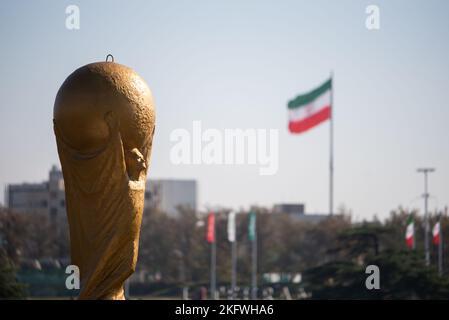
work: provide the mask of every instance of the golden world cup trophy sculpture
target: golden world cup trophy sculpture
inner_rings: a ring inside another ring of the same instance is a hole
[[[81,285],[79,299],[124,299],[123,283],[134,272],[137,260],[139,237],[144,201],[145,185],[155,126],[155,112],[151,93],[145,81],[135,72],[126,66],[111,61],[88,64],[76,70],[64,81],[57,94],[54,106],[54,130],[65,184],[66,204],[70,235],[71,261],[79,268]]]

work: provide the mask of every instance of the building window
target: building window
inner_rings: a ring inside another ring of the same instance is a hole
[[[41,205],[43,208],[46,208],[48,204],[47,201],[48,200],[42,200]]]
[[[50,213],[51,217],[56,217],[58,211],[57,208],[52,207],[50,210]]]
[[[60,205],[63,209],[65,206],[65,201],[63,198],[60,202]]]
[[[145,194],[145,199],[148,200],[151,198],[151,193],[148,191],[146,191]]]

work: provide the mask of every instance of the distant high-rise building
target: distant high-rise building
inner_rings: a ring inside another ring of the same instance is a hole
[[[193,180],[163,179],[151,179],[146,182],[145,203],[145,208],[155,208],[171,216],[177,217],[179,213],[178,206],[196,211],[197,207],[197,182]]]

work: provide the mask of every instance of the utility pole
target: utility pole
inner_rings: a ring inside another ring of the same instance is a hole
[[[425,174],[424,175],[424,195],[423,193],[424,200],[424,204],[425,226],[425,244],[424,242],[425,248],[425,260],[426,266],[430,266],[430,252],[429,235],[430,229],[428,213],[428,200],[429,196],[428,189],[428,174],[433,172],[436,170],[433,168],[419,168],[418,167],[417,172]]]

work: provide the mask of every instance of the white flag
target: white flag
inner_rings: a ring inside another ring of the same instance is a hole
[[[232,211],[228,214],[228,222],[227,226],[228,236],[228,241],[230,242],[234,242],[235,240],[236,229],[235,220],[235,213],[236,212]]]

